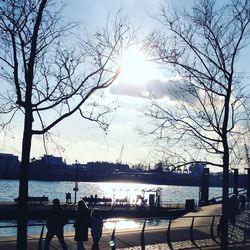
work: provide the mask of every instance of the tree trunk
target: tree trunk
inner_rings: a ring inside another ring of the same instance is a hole
[[[19,188],[18,211],[18,216],[17,239],[17,250],[23,250],[27,249],[27,223],[28,219],[27,215],[28,193],[29,166],[30,160],[30,155],[32,135],[32,113],[30,112],[25,114],[25,119],[23,136],[22,153],[19,181]]]
[[[228,233],[228,223],[229,219],[228,206],[228,194],[229,180],[228,182],[229,176],[229,155],[228,148],[226,147],[223,159],[223,165],[224,163],[223,172],[223,189],[222,208],[222,215],[221,242],[221,249],[223,250],[227,250],[228,248],[228,238],[229,240]]]

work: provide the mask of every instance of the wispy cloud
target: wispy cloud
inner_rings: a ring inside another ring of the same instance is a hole
[[[135,97],[142,97],[142,94],[143,88],[141,88],[135,84],[129,83],[127,83],[121,82],[117,84],[112,86],[110,89],[110,93],[114,95],[123,95]]]
[[[189,101],[194,101],[194,97],[189,89],[186,81],[182,79],[178,78],[170,79],[152,79],[143,84],[121,82],[114,85],[110,88],[111,94],[116,95],[121,95],[133,97],[147,98],[151,96],[157,99],[167,98],[174,102],[177,99],[184,101],[191,102]]]

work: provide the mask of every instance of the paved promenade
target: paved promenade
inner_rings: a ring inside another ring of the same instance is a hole
[[[211,223],[213,219],[213,215],[221,215],[221,205],[213,205],[204,207],[198,212],[185,214],[186,215],[171,222],[171,235],[170,233],[173,249],[219,249],[218,244],[211,239]],[[168,250],[169,248],[167,244],[167,231],[168,223],[165,224],[167,225],[154,227],[145,225],[145,250]],[[140,246],[141,242],[141,229],[135,230],[116,231],[115,237],[116,249],[131,250],[138,250],[142,248]],[[248,210],[238,218],[236,227],[230,228],[231,249],[250,249],[250,245],[243,245],[244,235],[241,229],[246,226],[246,220],[248,220]],[[0,250],[12,250],[16,249],[16,241],[15,237],[0,237]],[[112,249],[110,247],[111,231],[105,231],[100,242],[100,250]],[[29,237],[28,244],[28,250],[38,249],[39,241],[39,235],[33,235]],[[76,249],[76,243],[73,237],[73,232],[65,234],[66,241],[70,250]],[[56,238],[53,238],[50,249],[61,249]],[[195,240],[196,248],[190,240],[190,227],[193,223],[193,236]],[[91,236],[89,241],[85,243],[85,249],[91,249],[92,241]],[[219,217],[214,217],[214,228],[215,233]],[[196,216],[194,221],[192,216]]]

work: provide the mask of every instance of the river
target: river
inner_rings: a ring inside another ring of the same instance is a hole
[[[83,197],[97,194],[99,198],[100,197],[123,198],[128,195],[131,200],[135,199],[137,194],[141,194],[141,190],[149,190],[157,188],[162,188],[162,200],[165,204],[165,202],[184,203],[186,199],[194,199],[198,202],[199,194],[199,187],[185,186],[152,185],[148,184],[124,183],[107,183],[80,182],[78,185],[79,190],[77,193],[77,200]],[[74,193],[73,189],[75,186],[75,182],[57,181],[29,181],[29,196],[42,196],[44,195],[48,197],[51,202],[54,198],[58,198],[62,201],[65,201],[65,193],[70,192],[74,200]],[[19,182],[16,180],[0,180],[0,201],[13,201],[18,195],[18,190]],[[217,197],[222,195],[222,188],[211,187],[209,190],[209,198]]]
[[[110,197],[113,199],[121,199],[127,196],[130,200],[132,202],[136,200],[136,196],[142,194],[142,190],[150,190],[158,188],[162,188],[162,196],[161,201],[164,203],[170,202],[171,203],[184,203],[186,199],[193,199],[197,202],[199,198],[199,187],[183,186],[156,185],[127,183],[103,183],[82,182],[78,183],[79,190],[77,193],[77,201],[83,197],[97,194],[98,197]],[[47,196],[51,202],[55,198],[59,198],[63,203],[65,200],[65,193],[71,192],[72,197],[72,201],[74,201],[74,193],[73,189],[75,186],[75,182],[55,181],[29,181],[29,196]],[[0,201],[14,201],[14,198],[18,197],[18,190],[19,182],[16,180],[0,180]],[[209,190],[209,198],[222,196],[222,188],[211,187]],[[16,228],[0,228],[0,236],[9,235],[16,235]],[[138,227],[142,224],[131,220],[125,223],[127,228],[133,228]],[[0,226],[16,224],[12,221],[0,221]],[[114,225],[110,221],[106,221],[104,228],[111,229]],[[28,230],[32,233],[38,233],[42,229],[31,228]],[[68,225],[68,231],[73,231],[72,225]],[[124,223],[120,222],[120,227],[124,227]],[[147,197],[147,193],[145,193],[145,197]],[[115,224],[119,227],[119,224]]]

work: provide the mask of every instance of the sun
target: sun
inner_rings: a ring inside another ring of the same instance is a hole
[[[121,71],[120,78],[119,76],[120,81],[128,83],[145,83],[151,79],[153,79],[155,74],[155,67],[152,62],[146,54],[136,46],[132,46],[124,51],[121,57],[120,64],[120,73]]]

